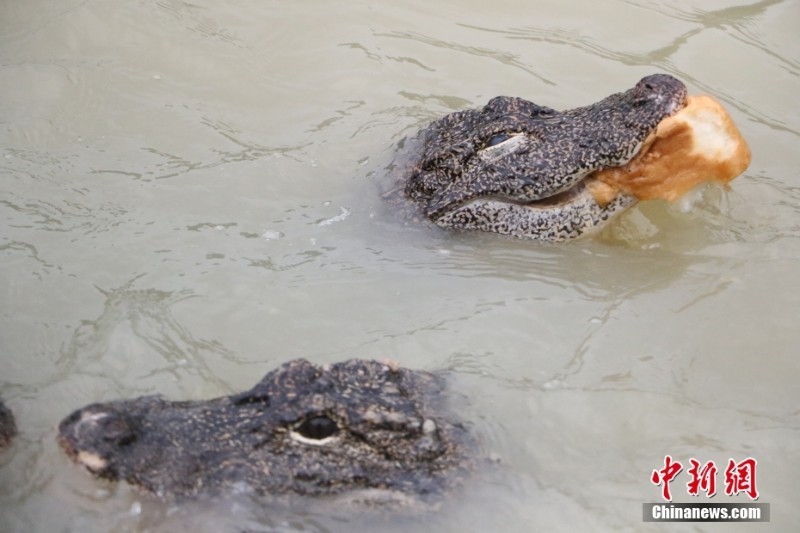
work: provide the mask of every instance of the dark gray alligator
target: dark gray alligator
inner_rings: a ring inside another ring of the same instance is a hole
[[[10,443],[12,439],[16,434],[16,424],[12,413],[0,399],[0,449],[7,447]]]
[[[597,170],[624,165],[637,154],[645,140],[662,120],[684,107],[687,93],[685,86],[678,80],[666,74],[655,74],[644,78],[628,91],[612,95],[592,105],[560,112],[520,98],[500,96],[493,99],[482,109],[455,112],[436,121],[421,132],[398,164],[397,182],[387,195],[392,202],[410,203],[421,216],[444,228],[486,231],[545,241],[562,241],[580,236],[602,225],[637,201],[635,197],[620,192],[608,205],[599,205],[586,188],[584,180]]]
[[[260,494],[295,493],[309,495],[334,494],[362,489],[364,493],[392,494],[417,497],[439,494],[465,471],[469,437],[462,425],[447,418],[440,409],[442,376],[373,361],[353,360],[319,367],[304,360],[293,360],[268,373],[252,390],[211,400],[175,402],[156,396],[89,405],[71,414],[59,424],[59,441],[66,453],[96,476],[112,480],[123,480],[164,497],[190,497],[201,494],[215,494],[238,487]]]

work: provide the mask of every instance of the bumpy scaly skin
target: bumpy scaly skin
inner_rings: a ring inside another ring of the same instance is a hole
[[[16,426],[12,412],[7,408],[0,399],[0,449],[7,447],[10,443],[12,439],[16,434]]]
[[[483,109],[456,112],[437,120],[420,133],[420,145],[401,173],[403,193],[429,220],[443,227],[489,231],[547,241],[559,241],[575,237],[603,224],[615,214],[636,203],[634,198],[621,195],[606,206],[599,206],[584,187],[575,188],[588,176],[599,169],[623,165],[633,158],[661,120],[685,106],[686,88],[680,81],[668,75],[656,74],[644,78],[632,89],[608,97],[592,105],[561,112],[519,98],[496,96]]]
[[[204,493],[219,493],[234,486],[247,487],[258,493],[333,494],[356,489],[383,489],[388,492],[422,497],[439,493],[458,476],[453,476],[466,465],[467,434],[461,426],[444,418],[436,408],[436,400],[442,388],[441,378],[429,373],[409,370],[371,361],[353,360],[322,367],[296,359],[267,374],[253,389],[240,394],[204,401],[170,402],[157,395],[84,407],[63,420],[59,426],[59,441],[67,453],[97,476],[113,480],[124,480],[162,496],[188,497]]]
[[[603,226],[612,218],[637,202],[636,198],[625,194],[620,194],[606,206],[600,206],[588,191],[583,187],[568,204],[549,207],[545,209],[493,200],[485,200],[475,204],[471,203],[445,214],[436,221],[437,225],[447,228],[488,231],[504,235],[523,237],[549,242],[559,242],[577,238]]]

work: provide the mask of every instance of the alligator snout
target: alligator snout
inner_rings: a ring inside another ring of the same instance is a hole
[[[99,405],[92,405],[76,411],[66,418],[59,424],[59,442],[64,450],[72,457],[91,471],[99,474],[108,468],[108,458],[118,449],[132,444],[136,439],[136,434],[131,420],[123,414],[110,410]]]

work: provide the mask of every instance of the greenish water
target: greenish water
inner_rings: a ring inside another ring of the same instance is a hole
[[[792,531],[798,522],[799,404],[800,202],[799,162],[800,6],[794,1],[731,2],[337,2],[27,1],[0,1],[0,358],[0,394],[16,414],[21,435],[0,458],[0,532],[233,531],[243,527],[280,531],[370,531],[376,529],[458,531],[664,531],[666,526],[641,522],[641,503],[659,501],[661,490],[649,481],[668,453],[681,462],[757,458],[760,502],[771,503],[771,531]],[[451,371],[453,395],[493,462],[434,514],[380,516],[362,511],[251,502],[245,498],[172,505],[91,478],[63,456],[55,441],[55,425],[73,409],[92,402],[158,392],[174,399],[205,398],[248,388],[267,371],[296,356],[324,363],[353,357],[394,359],[411,368]],[[598,237],[555,247],[490,236],[452,234],[401,224],[380,203],[378,188],[398,142],[432,119],[460,108],[480,106],[496,94],[518,95],[555,108],[576,107],[630,87],[641,77],[660,70],[684,79],[693,94],[712,93],[725,104],[751,145],[754,163],[728,190],[707,189],[681,204],[641,203]],[[671,524],[670,531],[750,531],[746,524]],[[685,471],[671,484],[677,501],[710,501],[687,495]],[[718,493],[712,502],[751,501]]]

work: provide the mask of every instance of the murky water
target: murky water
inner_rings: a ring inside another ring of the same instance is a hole
[[[759,501],[772,504],[771,532],[796,529],[800,448],[798,408],[800,219],[799,162],[800,4],[789,0],[692,2],[631,1],[367,2],[8,0],[0,3],[1,294],[1,395],[16,413],[21,435],[0,458],[0,528],[3,532],[228,530],[331,531],[374,530],[375,515],[358,511],[263,505],[240,500],[169,506],[129,489],[97,482],[67,460],[54,441],[54,425],[71,410],[91,402],[158,392],[175,399],[204,398],[249,388],[263,373],[294,357],[325,363],[352,357],[391,358],[413,368],[453,371],[453,394],[494,462],[437,513],[380,517],[386,530],[488,531],[665,531],[641,522],[641,504],[661,498],[649,475],[670,454],[679,461],[757,458]],[[664,70],[684,80],[692,93],[712,93],[725,103],[751,144],[754,164],[728,191],[709,189],[683,205],[641,204],[598,237],[553,247],[491,236],[460,235],[404,225],[388,215],[376,192],[397,143],[428,121],[456,109],[481,105],[498,93],[522,96],[559,109],[583,105],[633,85],[642,75]],[[671,524],[679,531],[745,531],[741,525]],[[685,471],[672,485],[677,501],[706,501],[687,495]],[[713,501],[750,501],[718,494]]]

